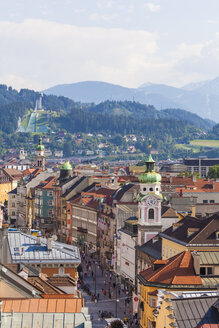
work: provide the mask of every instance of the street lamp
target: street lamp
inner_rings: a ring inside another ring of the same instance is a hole
[[[118,275],[116,275],[116,287],[115,285],[116,289],[116,319],[118,315],[118,308],[117,304],[119,301],[119,299],[117,299],[118,295],[117,294],[117,286],[118,288],[117,281]]]

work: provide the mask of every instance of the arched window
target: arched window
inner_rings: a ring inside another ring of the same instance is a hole
[[[149,218],[150,220],[154,220],[154,209],[149,209],[148,215],[149,213]]]

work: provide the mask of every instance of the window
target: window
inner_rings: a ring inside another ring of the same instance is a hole
[[[165,247],[163,247],[162,251],[162,255],[164,258],[165,254]]]
[[[154,209],[149,209],[149,213],[148,211],[149,216],[149,220],[154,220]]]
[[[172,249],[170,247],[169,252],[169,257],[172,257]]]
[[[159,191],[159,188],[157,186],[156,191]]]
[[[213,267],[200,267],[200,275],[212,275],[213,273]]]
[[[12,212],[12,216],[15,216],[15,212],[13,210]]]
[[[153,297],[149,296],[149,306],[152,307],[156,307],[157,305],[157,301],[155,297]]]
[[[208,200],[203,200],[203,204],[207,204],[208,202]]]
[[[152,321],[149,320],[149,328],[155,328],[156,326],[156,322]]]
[[[65,271],[64,272],[64,267],[61,265],[60,264],[59,271],[59,275],[64,275]]]
[[[15,203],[13,201],[12,203],[12,207],[15,207]]]
[[[166,258],[168,258],[168,246],[166,246]]]
[[[211,205],[212,204],[216,202],[214,200],[210,200]]]
[[[144,191],[148,190],[144,187],[143,190]]]
[[[52,191],[48,191],[50,192],[47,192],[47,196],[49,196],[49,197],[53,196],[53,192]]]
[[[153,187],[151,187],[148,189],[152,192],[153,191]]]

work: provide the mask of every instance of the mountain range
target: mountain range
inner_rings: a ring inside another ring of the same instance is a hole
[[[70,84],[57,85],[43,91],[47,95],[63,96],[81,102],[98,104],[107,100],[124,101],[126,100],[138,102],[151,105],[158,109],[168,109],[172,108],[177,109],[183,109],[189,111],[207,119],[219,122],[219,77],[212,80],[203,81],[199,83],[192,83],[180,88],[178,88],[162,84],[158,84],[146,83],[137,88],[129,88],[104,82],[90,81],[81,82]]]

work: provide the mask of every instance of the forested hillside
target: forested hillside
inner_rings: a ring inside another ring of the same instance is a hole
[[[154,134],[162,138],[166,135],[176,138],[187,138],[191,134],[196,134],[196,128],[208,130],[212,128],[213,122],[200,118],[199,116],[186,111],[175,109],[157,110],[152,106],[143,104],[133,101],[106,101],[97,105],[93,104],[83,104],[64,97],[59,97],[51,95],[43,95],[42,105],[45,110],[51,110],[59,113],[59,117],[52,120],[53,128],[61,128],[73,132],[101,132],[106,131],[112,134],[117,133],[123,134],[132,133],[149,135]],[[32,90],[22,89],[19,92],[5,85],[0,85],[0,113],[1,117],[0,126],[0,130],[6,133],[12,133],[16,131],[17,127],[18,118],[23,116],[28,109],[35,107],[36,100],[40,97],[40,93]]]

